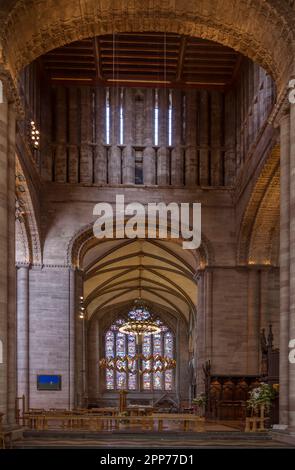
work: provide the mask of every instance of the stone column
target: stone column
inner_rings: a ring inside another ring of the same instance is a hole
[[[87,337],[88,359],[88,394],[90,402],[97,399],[99,392],[99,366],[98,362],[99,358],[99,328],[98,321],[95,317],[89,324]]]
[[[290,250],[290,304],[289,327],[289,340],[295,339],[295,105],[292,103],[290,113],[290,167],[289,171],[290,177],[290,238],[289,242]],[[289,429],[295,430],[295,364],[289,364]]]
[[[248,320],[247,349],[247,374],[257,374],[259,371],[259,294],[260,296],[259,287],[259,270],[253,269],[248,271]]]
[[[186,139],[185,162],[185,185],[191,186],[195,186],[197,181],[197,151],[196,147],[197,143],[197,113],[196,90],[190,90],[186,92]]]
[[[159,90],[159,148],[157,153],[158,165],[158,179],[157,183],[160,185],[167,185],[169,180],[168,169],[169,167],[168,162],[169,154],[167,146],[168,146],[168,90],[164,88]]]
[[[29,265],[17,267],[17,396],[20,397],[24,394],[25,398],[26,410],[28,410],[30,406],[29,391],[29,376],[30,372],[29,365],[29,290]]]
[[[69,375],[69,388],[68,405],[69,409],[74,408],[75,404],[75,331],[76,309],[76,301],[75,270],[70,268],[69,271],[69,315],[68,324],[69,346],[68,373]]]
[[[3,362],[0,366],[0,412],[4,413],[4,422],[12,423],[15,419],[16,362],[15,345],[16,338],[15,335],[16,321],[15,300],[15,126],[16,121],[14,108],[12,104],[8,103],[7,97],[4,95],[2,104],[0,102],[0,257],[1,261],[0,266],[0,338],[3,348]]]
[[[81,136],[80,159],[80,183],[93,183],[93,152],[92,143],[93,139],[92,124],[93,119],[92,104],[92,100],[93,98],[91,89],[87,87],[81,87],[80,91],[81,101],[81,109],[80,113],[81,119],[80,128],[81,126]]]
[[[181,138],[182,134],[182,95],[180,90],[173,90],[173,94],[172,131],[172,145],[171,160],[172,158],[171,167],[171,185],[183,185],[183,151]]]
[[[212,186],[218,186],[223,184],[222,177],[222,168],[221,141],[221,124],[222,102],[222,96],[220,92],[216,91],[212,91],[211,94],[211,143],[211,182]]]
[[[68,120],[69,132],[68,130],[69,137],[68,160],[68,181],[71,183],[78,183],[79,169],[78,167],[79,163],[79,123],[79,112],[78,93],[78,89],[75,87],[70,87],[68,93]]]
[[[108,170],[109,184],[121,184],[121,149],[119,146],[119,120],[120,98],[120,90],[115,87],[111,89],[111,145],[109,153],[109,160],[108,162],[109,166]]]
[[[225,131],[225,146],[224,169],[224,184],[227,186],[233,185],[235,180],[236,170],[236,154],[235,150],[236,142],[235,134],[236,130],[235,100],[234,91],[229,91],[225,97],[225,119],[224,117],[225,125],[224,123]]]
[[[57,88],[56,95],[55,117],[56,121],[56,138],[55,161],[55,181],[62,183],[67,181],[67,150],[66,146],[67,140],[67,125],[66,118],[67,120],[66,97],[66,89],[60,86]]]
[[[200,186],[205,186],[209,185],[210,181],[209,174],[209,149],[208,145],[209,141],[209,100],[208,91],[202,89],[199,93],[200,98],[199,103],[201,120],[200,118],[199,140],[200,148],[199,152],[200,182]]]
[[[96,137],[95,139],[96,143],[94,153],[95,151],[94,183],[103,184],[107,183],[107,150],[105,145],[106,143],[106,94],[105,96],[106,90],[101,87],[97,87],[96,92],[96,107],[95,111],[96,119],[95,133]]]
[[[262,328],[265,328],[266,332],[268,331],[269,325],[271,321],[270,313],[268,307],[268,299],[270,282],[270,270],[266,267],[260,271],[260,297],[259,308],[260,312],[259,329],[260,332]]]
[[[289,366],[288,358],[289,328],[290,294],[290,282],[289,278],[290,272],[290,129],[289,112],[282,117],[280,124],[280,189],[281,193],[280,210],[280,423],[288,426],[288,406],[289,386],[288,382]]]
[[[155,169],[155,151],[153,147],[154,142],[153,141],[154,125],[153,127],[154,107],[154,90],[150,88],[145,90],[146,101],[145,102],[145,119],[144,140],[143,163],[143,176],[144,184],[155,184],[156,180]]]
[[[133,116],[134,110],[133,95],[133,91],[130,87],[125,89],[124,124],[124,135],[123,166],[122,170],[123,174],[123,183],[128,184],[134,184],[135,180],[135,160],[133,148]]]
[[[83,391],[84,371],[83,356],[84,358],[83,343],[84,345],[83,334],[83,321],[79,317],[79,309],[81,297],[83,297],[83,272],[77,269],[76,270],[75,283],[76,297],[75,322],[75,406],[81,407],[83,403],[82,402]]]

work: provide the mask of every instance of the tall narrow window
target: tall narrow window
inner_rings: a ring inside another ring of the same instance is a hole
[[[173,106],[172,95],[172,91],[170,88],[168,98],[168,146],[172,146],[172,114]]]
[[[155,89],[155,93],[154,116],[154,145],[157,146],[159,145],[159,104],[158,89]]]
[[[106,90],[106,94],[105,113],[105,137],[106,145],[110,145],[110,91],[108,87]]]
[[[124,97],[123,88],[121,88],[120,97],[120,137],[119,141],[120,140],[119,144],[122,145],[124,144],[124,109],[123,105]]]

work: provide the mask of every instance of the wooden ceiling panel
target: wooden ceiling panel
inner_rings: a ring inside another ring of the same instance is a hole
[[[207,40],[167,33],[125,33],[127,34],[107,35],[78,41],[49,52],[41,58],[44,70],[48,77],[56,82],[73,81],[81,81],[107,84],[118,83],[121,79],[125,86],[127,81],[131,84],[144,81],[151,86],[160,86],[163,81],[171,87],[186,86],[206,86],[220,89],[230,85],[235,75],[241,59],[241,55],[229,48]]]

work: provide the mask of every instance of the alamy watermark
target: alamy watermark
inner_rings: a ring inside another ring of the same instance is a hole
[[[172,202],[166,205],[164,202],[143,204],[138,202],[133,202],[126,205],[124,195],[116,195],[116,201],[114,207],[108,203],[98,203],[94,206],[93,215],[98,217],[93,226],[93,233],[96,238],[128,238],[132,239],[137,238],[158,238],[162,239],[171,238],[183,238],[182,247],[185,249],[198,249],[201,243],[201,203],[179,203]]]

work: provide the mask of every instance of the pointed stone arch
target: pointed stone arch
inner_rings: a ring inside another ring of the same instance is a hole
[[[238,239],[237,256],[237,264],[241,265],[254,264],[277,264],[278,258],[276,243],[278,243],[279,232],[278,228],[279,222],[280,180],[280,170],[279,166],[280,156],[280,149],[277,144],[272,150],[265,164],[255,185],[243,216]]]

